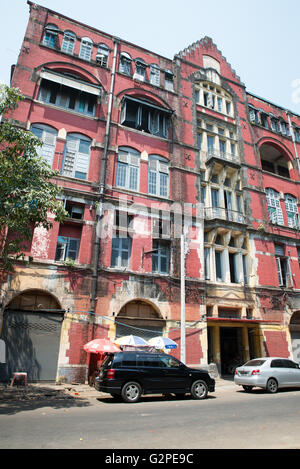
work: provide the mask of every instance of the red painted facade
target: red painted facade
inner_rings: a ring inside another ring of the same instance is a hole
[[[82,348],[84,343],[94,338],[130,334],[149,336],[164,333],[178,342],[179,346],[174,354],[180,358],[180,234],[186,229],[185,281],[186,326],[186,362],[195,365],[217,364],[220,372],[225,373],[228,363],[237,356],[244,359],[257,355],[299,356],[297,331],[293,334],[288,326],[298,307],[300,282],[299,191],[300,116],[248,93],[244,85],[210,38],[206,37],[169,59],[29,2],[30,17],[18,61],[14,69],[11,86],[20,88],[26,98],[11,116],[17,125],[29,130],[36,125],[55,135],[55,142],[48,149],[52,156],[51,165],[59,171],[56,181],[62,188],[62,198],[71,215],[64,224],[53,223],[53,228],[47,233],[35,230],[30,253],[35,260],[27,269],[17,265],[14,282],[4,282],[3,306],[7,309],[16,297],[33,289],[56,298],[60,310],[65,310],[58,356],[57,377],[65,376],[69,379],[85,380],[89,371],[89,358]],[[124,230],[131,240],[129,249],[119,239]],[[185,212],[187,221],[184,225],[178,211]],[[123,224],[119,221],[124,211],[127,218]],[[25,279],[32,278],[31,287]],[[99,261],[95,267],[99,246]]]

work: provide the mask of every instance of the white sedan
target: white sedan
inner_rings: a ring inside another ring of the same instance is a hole
[[[276,393],[279,388],[296,387],[300,387],[300,368],[299,364],[289,359],[278,357],[263,357],[250,360],[240,367],[236,368],[234,379],[235,384],[240,385],[244,388],[245,391],[251,391],[255,387],[261,387],[271,393]]]

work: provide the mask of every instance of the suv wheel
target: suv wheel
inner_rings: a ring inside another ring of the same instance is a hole
[[[128,382],[123,386],[121,395],[124,401],[129,403],[133,403],[137,402],[140,398],[142,392],[141,388],[139,384],[135,382]]]
[[[200,380],[197,380],[192,384],[191,391],[192,396],[197,399],[204,399],[206,398],[208,393],[208,389],[207,385],[204,381]]]

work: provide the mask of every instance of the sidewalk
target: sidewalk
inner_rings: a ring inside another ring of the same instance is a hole
[[[97,391],[92,387],[87,384],[78,384],[74,383],[70,384],[65,383],[63,384],[57,384],[53,382],[46,382],[40,383],[30,383],[26,386],[20,386],[14,385],[13,388],[0,382],[0,405],[5,402],[14,400],[23,401],[48,400],[75,399],[79,398],[84,399],[89,399],[103,397],[107,397],[109,394]],[[221,389],[223,390],[228,389],[235,389],[235,385],[233,381],[233,377],[226,378],[216,378],[216,392]]]

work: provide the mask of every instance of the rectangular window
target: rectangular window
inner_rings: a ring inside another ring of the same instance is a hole
[[[222,140],[219,140],[219,145],[220,155],[223,156],[226,154],[226,141]]]
[[[111,267],[120,267],[118,268],[130,267],[131,240],[131,238],[127,237],[116,237],[112,239],[111,263]]]
[[[56,261],[66,261],[64,260],[70,259],[76,261],[78,257],[79,247],[80,243],[80,239],[70,238],[71,237],[58,236],[57,243],[56,253],[55,258]]]
[[[169,273],[169,264],[170,246],[168,242],[158,241],[160,240],[154,240],[153,243],[152,266],[152,271],[165,274]]]
[[[215,251],[215,258],[216,276],[216,281],[223,281],[223,271],[222,258],[223,254],[222,251]]]
[[[75,205],[67,201],[65,207],[65,208],[68,213],[70,218],[81,220],[83,219],[84,209],[84,207],[79,205]]]
[[[279,285],[280,286],[288,287],[292,287],[293,286],[292,279],[290,264],[288,257],[284,256],[284,247],[281,245],[275,244],[275,255],[277,270]]]
[[[218,97],[217,99],[218,109],[219,112],[222,112],[222,105],[223,101],[222,98]]]
[[[213,136],[207,135],[207,142],[208,154],[212,154],[213,156],[214,152],[214,144],[215,138]]]
[[[240,254],[230,253],[229,254],[229,261],[230,275],[231,283],[237,283],[239,282],[238,269],[238,255]]]
[[[215,189],[211,189],[212,210],[212,212],[213,217],[218,217],[219,215],[220,210],[219,197],[219,190]]]
[[[165,89],[169,91],[174,91],[173,77],[173,73],[169,71],[165,71]]]
[[[204,248],[204,254],[205,260],[204,258],[205,264],[205,278],[206,280],[210,280],[210,248]]]
[[[151,65],[150,68],[150,83],[155,86],[160,86],[160,71],[159,67],[155,65]]]

